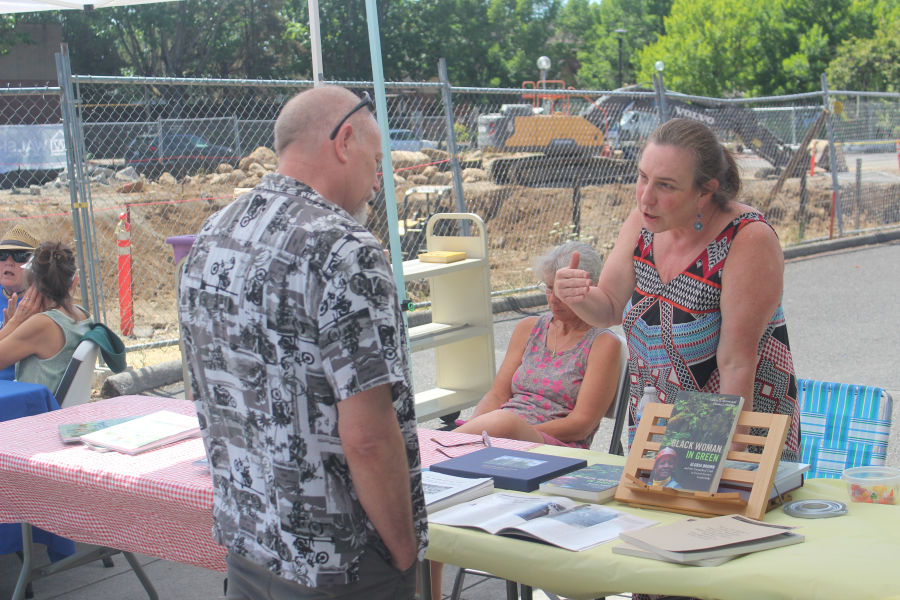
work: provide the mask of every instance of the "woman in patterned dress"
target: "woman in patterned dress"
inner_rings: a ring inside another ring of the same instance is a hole
[[[603,416],[613,401],[618,383],[620,342],[616,335],[603,328],[591,327],[555,295],[553,282],[556,270],[571,263],[573,254],[578,254],[581,269],[596,276],[600,274],[602,259],[591,246],[582,242],[569,242],[558,247],[534,262],[534,271],[542,283],[541,287],[547,295],[551,314],[521,319],[512,334],[506,355],[489,393],[479,402],[470,420],[454,431],[480,434],[483,430],[492,436],[563,446],[589,448]]]
[[[679,390],[728,393],[754,400],[744,404],[744,410],[787,415],[792,420],[782,459],[799,459],[799,413],[794,372],[781,302],[784,270],[783,254],[775,232],[757,209],[736,201],[742,185],[734,158],[706,125],[687,119],[673,119],[658,128],[647,140],[638,165],[637,206],[623,226],[600,278],[594,278],[573,263],[557,272],[554,288],[560,299],[585,321],[599,327],[622,323],[630,347],[631,409],[632,419],[644,386],[655,386],[663,403],[673,399]],[[752,435],[765,435],[765,430],[749,430]]]

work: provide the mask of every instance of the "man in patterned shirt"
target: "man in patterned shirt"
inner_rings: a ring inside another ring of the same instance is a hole
[[[381,138],[368,96],[362,101],[343,87],[325,86],[301,93],[285,105],[275,124],[275,149],[279,157],[279,169],[207,221],[195,241],[182,277],[179,309],[194,397],[214,484],[214,537],[228,549],[228,598],[308,598],[411,599],[415,591],[415,561],[425,556],[427,525],[404,327],[389,263],[376,239],[362,225],[367,203],[378,189]]]

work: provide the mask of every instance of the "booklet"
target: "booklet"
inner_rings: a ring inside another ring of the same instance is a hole
[[[133,417],[127,417],[90,422],[63,424],[58,425],[60,435],[64,443],[75,443],[80,441],[81,436],[139,418],[138,415]]]
[[[729,448],[744,401],[742,397],[733,395],[680,391],[675,398],[672,414],[668,420],[650,476],[649,485],[712,493],[716,492]]]
[[[456,477],[427,470],[422,470],[422,479],[427,513],[434,513],[454,505],[493,493],[494,486],[492,478],[483,478],[477,479]]]
[[[657,522],[603,506],[591,504],[580,504],[568,498],[495,493],[475,500],[457,505],[429,516],[429,523],[478,529],[493,534],[543,542],[572,551],[581,551],[617,538],[621,532],[649,527]]]
[[[769,524],[739,515],[728,515],[707,519],[685,519],[671,524],[642,531],[622,533],[620,537],[623,541],[668,558],[681,562],[744,554],[781,546],[803,542],[805,536],[791,532],[797,527]]]
[[[160,411],[155,413],[88,434],[81,436],[80,440],[87,445],[92,447],[107,448],[129,454],[135,454],[199,434],[199,422],[196,416],[188,416],[168,411]]]
[[[553,479],[540,485],[540,494],[557,495],[600,503],[613,499],[625,467],[602,464],[595,464]]]

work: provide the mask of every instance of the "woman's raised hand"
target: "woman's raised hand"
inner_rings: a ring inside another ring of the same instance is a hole
[[[578,252],[573,252],[568,268],[559,269],[556,273],[553,287],[554,295],[567,304],[574,304],[584,300],[592,283],[587,272],[577,268],[579,263],[580,258]]]
[[[43,303],[43,296],[35,290],[33,286],[25,291],[21,301],[17,301],[19,297],[15,294],[10,298],[9,307],[3,310],[4,318],[4,323],[13,322],[16,327],[35,314],[41,311]]]

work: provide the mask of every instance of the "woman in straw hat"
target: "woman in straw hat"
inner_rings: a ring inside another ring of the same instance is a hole
[[[0,242],[0,287],[3,291],[0,295],[0,327],[4,324],[6,309],[11,305],[15,307],[26,287],[24,279],[25,273],[24,266],[30,260],[34,250],[41,242],[25,227],[21,224],[15,226],[6,232]],[[0,371],[0,380],[15,380],[15,367],[12,365]]]
[[[37,247],[27,268],[26,279],[31,279],[31,285],[24,291],[21,303],[16,308],[12,305],[6,310],[7,320],[0,332],[0,369],[15,364],[16,380],[44,385],[55,393],[76,348],[81,339],[91,328],[93,321],[84,309],[74,304],[71,292],[77,282],[76,255],[67,245],[59,242],[46,242]]]

